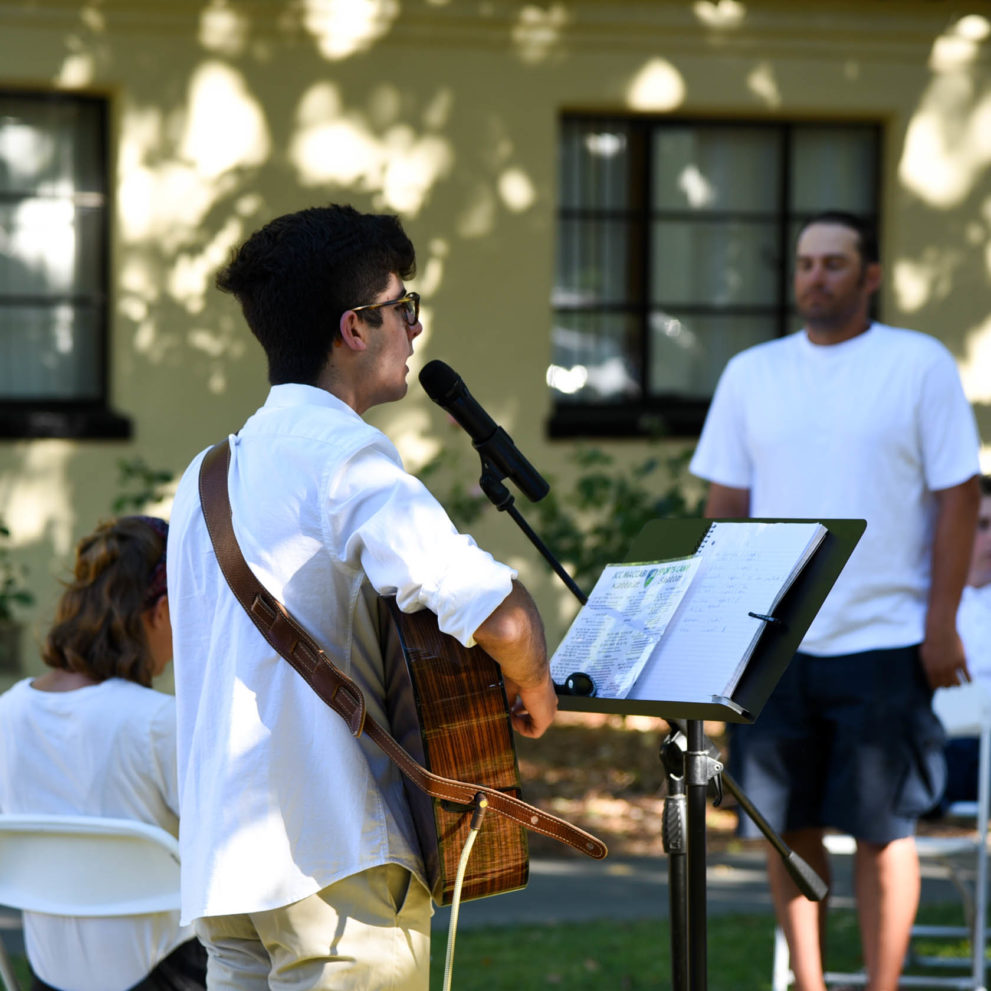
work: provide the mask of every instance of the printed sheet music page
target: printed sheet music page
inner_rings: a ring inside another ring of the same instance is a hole
[[[555,682],[562,683],[572,674],[580,672],[591,676],[598,698],[625,698],[660,640],[701,564],[700,558],[694,556],[677,560],[606,566],[585,604],[551,659],[551,673]]]

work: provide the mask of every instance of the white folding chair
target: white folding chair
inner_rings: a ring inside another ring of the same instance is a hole
[[[977,801],[953,803],[946,811],[946,817],[973,822],[973,833],[959,836],[918,836],[915,841],[921,859],[937,860],[945,866],[961,898],[965,920],[962,926],[914,925],[911,937],[970,939],[970,957],[927,957],[918,955],[910,948],[906,963],[907,970],[922,966],[932,969],[967,969],[967,974],[919,975],[904,972],[899,981],[900,988],[959,989],[963,991],[987,991],[985,980],[987,934],[988,828],[991,803],[991,698],[981,684],[973,683],[937,690],[932,704],[950,737],[976,737],[979,742]],[[793,981],[787,943],[781,928],[776,927],[771,982],[773,991],[787,991]],[[851,836],[829,834],[824,842],[831,855],[853,854],[856,846]],[[826,985],[864,986],[867,982],[865,973],[826,972]]]
[[[177,840],[161,827],[127,819],[24,814],[0,814],[0,904],[23,910],[70,916],[122,916],[179,910],[179,860]],[[7,954],[0,940],[0,978],[6,991],[20,991]]]

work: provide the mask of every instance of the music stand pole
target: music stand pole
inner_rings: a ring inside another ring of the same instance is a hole
[[[660,747],[660,757],[667,775],[666,793],[662,811],[662,844],[668,863],[668,880],[672,991],[687,991],[689,970],[687,897],[687,798],[685,784],[685,765],[683,744],[686,740],[684,733],[672,726]]]
[[[722,763],[711,755],[716,750],[705,738],[702,721],[690,720],[685,728],[670,721],[671,731],[661,746],[661,759],[667,773],[667,793],[663,809],[662,834],[665,852],[668,858],[669,907],[672,991],[695,991],[706,988],[707,974],[706,821],[708,782],[722,773]],[[684,752],[678,741],[684,741]]]
[[[802,895],[811,901],[820,901],[828,895],[828,887],[815,871],[797,854],[789,847],[720,762],[718,748],[703,736],[703,745],[707,747],[707,773],[709,780],[714,780],[716,787],[715,806],[721,804],[723,788],[731,794],[742,811],[751,819],[780,858],[786,870]],[[685,722],[677,718],[667,718],[668,725],[678,734],[687,738],[688,729]],[[675,790],[684,793],[683,785],[675,784]],[[672,779],[670,770],[668,782],[670,788]]]
[[[688,834],[688,864],[687,881],[689,969],[689,988],[693,991],[703,991],[707,986],[707,903],[706,880],[706,807],[709,759],[705,745],[702,721],[693,719],[687,722],[686,777]]]

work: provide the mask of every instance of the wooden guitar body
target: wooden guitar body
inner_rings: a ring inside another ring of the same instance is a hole
[[[392,597],[381,601],[391,619],[394,642],[383,644],[386,661],[387,697],[393,736],[416,759],[434,773],[494,788],[519,798],[521,788],[513,735],[500,668],[480,647],[468,649],[438,630],[435,614],[425,610],[411,614],[401,613]],[[406,787],[434,900],[440,906],[452,901],[459,859],[470,830],[472,809],[433,799],[407,780]],[[487,814],[473,847],[462,886],[462,901],[523,888],[529,879],[526,829],[504,815]]]

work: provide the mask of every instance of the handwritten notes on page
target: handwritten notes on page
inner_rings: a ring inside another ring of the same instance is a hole
[[[770,523],[733,521],[712,523],[695,554],[700,560],[699,572],[670,623],[667,632],[647,660],[628,697],[638,699],[710,702],[714,696],[731,697],[764,629],[767,620],[757,617],[770,615],[825,537],[828,530],[817,522]]]
[[[589,598],[551,659],[551,673],[555,682],[562,683],[572,674],[579,672],[590,675],[597,695],[604,698],[625,698],[657,645],[701,564],[698,556],[671,561],[628,565],[609,565],[603,570]]]

